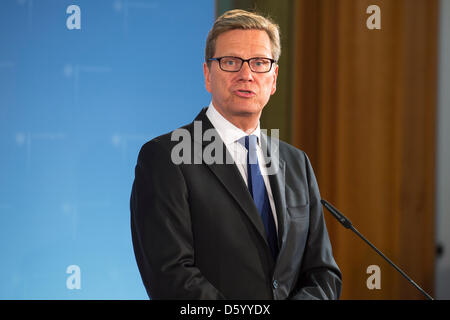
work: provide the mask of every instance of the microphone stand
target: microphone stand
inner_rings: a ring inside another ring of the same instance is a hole
[[[417,289],[429,300],[435,300],[419,286],[397,266],[389,259],[379,250],[371,243],[352,225],[351,221],[347,218],[328,202],[322,199],[321,202],[330,213],[342,224],[345,228],[350,229],[355,233],[383,258],[393,267]]]

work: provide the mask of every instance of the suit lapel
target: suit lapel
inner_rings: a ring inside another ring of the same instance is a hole
[[[258,211],[247,187],[235,163],[227,163],[225,159],[233,159],[217,133],[216,137],[220,140],[220,144],[223,149],[223,159],[222,164],[215,163],[209,164],[205,164],[219,180],[234,199],[239,205],[253,224],[257,230],[262,239],[266,244],[268,251],[269,249],[264,226]],[[198,152],[193,157],[203,157],[203,151],[206,146],[212,142],[208,141],[203,141],[202,137],[194,133],[194,152]],[[206,130],[214,128],[206,115],[206,108],[204,108],[196,118],[195,121],[201,121],[202,125],[202,135]]]
[[[239,205],[253,224],[264,241],[268,245],[264,227],[262,220],[247,187],[238,170],[234,164],[212,164],[208,166]]]

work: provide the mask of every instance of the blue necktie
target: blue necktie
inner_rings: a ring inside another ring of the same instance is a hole
[[[248,151],[247,156],[247,163],[248,185],[249,190],[253,198],[257,208],[261,216],[266,232],[268,243],[275,261],[278,254],[277,234],[274,219],[271,208],[267,192],[261,172],[259,167],[257,155],[257,136],[253,135],[245,136],[244,145]]]

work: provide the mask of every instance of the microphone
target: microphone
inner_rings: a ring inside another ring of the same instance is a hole
[[[322,199],[321,202],[330,213],[347,229],[351,229],[355,233],[363,240],[382,257],[392,266],[405,278],[425,296],[429,300],[435,300],[419,286],[404,272],[389,259],[379,250],[372,244],[352,225],[351,221],[347,218],[328,202]]]

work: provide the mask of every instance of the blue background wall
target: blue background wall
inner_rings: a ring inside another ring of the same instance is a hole
[[[142,284],[133,253],[130,230],[129,198],[139,148],[148,140],[191,121],[203,106],[208,106],[210,98],[204,87],[202,68],[205,40],[214,19],[214,1],[78,0],[0,0],[0,299],[148,299]],[[81,8],[81,30],[69,30],[65,23],[70,16],[65,9],[73,3]],[[81,271],[81,289],[67,289],[66,281],[70,275],[65,271],[69,265],[78,265]]]

